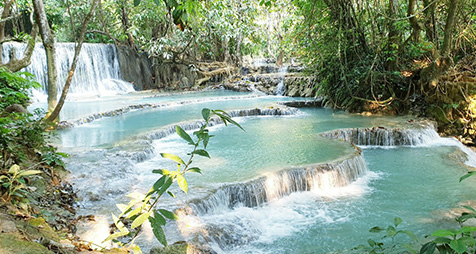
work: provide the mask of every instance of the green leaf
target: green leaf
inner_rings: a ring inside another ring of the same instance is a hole
[[[460,228],[457,233],[457,234],[464,233],[469,233],[474,232],[476,231],[476,227],[465,226],[461,228]]]
[[[460,178],[459,181],[460,182],[476,174],[476,171],[473,171],[469,172],[465,175]]]
[[[165,153],[161,153],[160,155],[164,158],[172,160],[180,164],[186,165],[185,164],[185,162],[178,156],[173,154]]]
[[[158,209],[161,214],[165,217],[172,220],[177,220],[178,218],[174,213],[164,209]]]
[[[210,117],[210,109],[206,108],[203,108],[202,111],[202,116],[205,121],[208,121]]]
[[[138,6],[140,4],[141,0],[134,0],[134,7]]]
[[[456,235],[457,231],[453,230],[446,230],[442,229],[444,230],[437,230],[434,232],[433,232],[432,236],[439,237],[452,236]]]
[[[194,141],[193,140],[180,126],[176,125],[175,127],[176,129],[176,133],[182,138],[188,142],[189,144],[194,145],[195,145]]]
[[[170,187],[173,182],[172,178],[171,178],[167,176],[163,185],[158,192],[159,195],[161,195]]]
[[[193,167],[191,168],[190,168],[186,171],[189,172],[194,172],[202,174],[201,171],[201,169],[197,167]]]
[[[142,225],[148,219],[152,213],[153,212],[148,212],[140,215],[132,222],[131,229],[133,229],[137,227]]]
[[[210,157],[207,151],[202,149],[198,149],[194,151],[193,150],[192,154],[196,154],[201,156],[210,158]]]
[[[395,217],[394,220],[394,224],[396,228],[402,221],[402,219],[398,217]]]
[[[433,242],[437,244],[449,244],[451,240],[451,239],[444,237],[438,237],[434,239]]]
[[[148,218],[150,219],[150,218],[155,219],[155,222],[160,225],[163,226],[164,226],[166,225],[166,221],[164,217],[160,214],[154,211],[154,217],[152,218],[153,217]]]
[[[450,243],[450,247],[458,253],[460,254],[465,252],[467,249],[467,248],[463,240],[459,239],[455,240],[452,240]]]
[[[169,175],[170,173],[170,171],[165,169],[156,169],[151,172],[153,173],[165,175]]]
[[[175,198],[175,196],[172,192],[168,191],[167,190],[167,195],[168,193],[171,197]]]
[[[160,0],[153,0],[156,5],[158,6],[162,3],[161,2]]]
[[[412,231],[406,230],[401,230],[403,231],[398,231],[398,233],[402,233],[405,234],[411,238],[415,241],[417,241],[418,240],[414,233]]]
[[[167,247],[167,242],[166,237],[161,225],[156,218],[150,217],[149,216],[149,220],[151,224],[153,231],[154,235],[159,242],[166,247]]]
[[[185,178],[184,178],[182,174],[178,174],[177,177],[177,182],[180,188],[186,193],[188,192],[188,185]]]
[[[377,226],[372,228],[369,230],[369,232],[376,233],[384,231],[386,229],[384,229],[380,227]]]
[[[473,208],[469,206],[464,206],[462,207],[476,213],[476,210]]]
[[[386,234],[391,237],[395,236],[397,233],[396,229],[392,226],[389,226],[386,231]]]
[[[432,242],[427,242],[429,243],[424,244],[420,250],[420,254],[434,254],[434,252],[436,248],[436,244]]]

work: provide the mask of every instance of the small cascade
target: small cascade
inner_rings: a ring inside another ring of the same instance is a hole
[[[240,110],[226,111],[232,117],[238,117],[261,116],[277,116],[296,115],[299,111],[298,109],[286,107],[287,108],[267,108],[261,109],[257,108],[253,109]],[[163,138],[175,133],[175,126],[177,125],[186,131],[198,129],[206,122],[203,120],[198,120],[196,121],[191,121],[183,122],[167,126],[158,131],[154,131],[154,132],[147,135],[147,138],[154,140]],[[222,124],[224,122],[218,117],[212,117],[209,122],[209,126],[214,126],[218,124]]]
[[[197,120],[193,121],[190,121],[173,124],[166,126],[147,134],[136,137],[132,141],[130,140],[124,144],[118,144],[113,153],[132,162],[137,163],[143,162],[149,159],[155,155],[155,151],[153,147],[152,141],[165,138],[176,133],[175,126],[177,125],[187,131],[195,130],[200,128],[206,122],[202,120]],[[267,108],[261,109],[257,108],[253,109],[228,111],[227,113],[232,117],[263,116],[278,116],[295,115],[300,111],[295,108],[287,108]],[[219,117],[212,117],[209,123],[209,127],[213,126],[224,123]],[[72,127],[74,123],[62,122],[62,127],[65,128]],[[122,113],[117,113],[113,113],[118,115]]]
[[[302,168],[289,169],[274,173],[269,174],[254,180],[248,182],[225,185],[203,200],[199,200],[191,203],[190,206],[195,213],[200,215],[207,214],[218,214],[225,210],[243,206],[248,207],[256,207],[288,195],[295,192],[327,190],[332,188],[345,186],[351,183],[368,171],[366,163],[360,154],[356,154],[352,157],[339,162],[315,165]]]
[[[278,72],[279,76],[279,82],[277,86],[276,85],[275,95],[284,96],[286,88],[284,83],[285,79],[285,76],[288,71],[288,66],[284,66],[284,67],[279,68]]]
[[[159,108],[176,106],[181,105],[187,105],[197,103],[201,103],[209,101],[219,101],[236,100],[250,98],[254,98],[261,97],[258,95],[253,95],[251,96],[233,96],[221,98],[213,99],[202,99],[174,102],[158,104],[148,103],[130,105],[126,107],[121,108],[105,112],[96,113],[88,116],[83,117],[77,120],[65,121],[60,122],[58,128],[61,129],[65,129],[70,128],[84,124],[93,122],[93,121],[107,117],[112,117],[121,115],[132,111],[144,109]]]
[[[432,124],[425,124],[427,125],[415,128],[387,128],[383,127],[363,128],[341,129],[327,132],[322,134],[324,137],[338,139],[346,142],[350,142],[356,145],[363,146],[383,146],[387,147],[400,146],[415,146],[428,144],[440,139],[440,137]]]
[[[132,84],[121,80],[121,76],[118,55],[115,45],[105,44],[91,44],[85,43],[82,48],[77,66],[69,92],[72,96],[104,96],[132,92],[134,91]],[[46,100],[47,92],[47,67],[46,54],[42,44],[36,44],[31,60],[31,64],[23,70],[35,75],[36,79],[42,86],[41,90],[33,92],[35,97],[40,100]],[[60,94],[64,85],[66,79],[74,56],[75,47],[75,43],[56,43],[56,56],[58,79],[58,94]],[[2,56],[5,62],[9,62],[11,51],[14,50],[17,58],[21,58],[25,49],[26,45],[21,43],[5,43],[3,46]]]

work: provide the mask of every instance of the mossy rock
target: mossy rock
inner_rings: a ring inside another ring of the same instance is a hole
[[[26,241],[21,239],[14,234],[0,234],[0,253],[5,254],[16,254],[20,253],[25,254],[55,254],[39,243]]]
[[[159,247],[151,249],[150,254],[207,254],[216,253],[212,251],[207,249],[201,249],[193,245],[183,241],[180,241],[166,247]]]
[[[20,224],[21,229],[19,230],[21,231],[25,234],[29,236],[29,238],[34,239],[44,238],[58,242],[60,241],[60,239],[57,233],[48,225],[44,219],[40,217],[41,218],[37,218],[26,221]]]

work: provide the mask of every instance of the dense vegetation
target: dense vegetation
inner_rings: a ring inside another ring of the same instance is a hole
[[[299,59],[307,68],[307,73],[316,77],[316,88],[331,106],[355,112],[369,111],[396,114],[410,113],[431,117],[439,122],[440,132],[463,136],[470,144],[476,136],[476,16],[476,0],[405,0],[366,1],[356,0],[234,0],[230,1],[218,0],[203,1],[191,0],[110,0],[97,1],[77,0],[17,0],[6,0],[1,3],[2,13],[0,24],[0,49],[6,41],[22,41],[28,43],[23,57],[1,64],[0,77],[0,157],[1,161],[0,182],[0,199],[28,210],[24,204],[28,189],[24,185],[29,176],[46,173],[50,165],[61,164],[59,156],[46,141],[46,129],[41,112],[33,114],[23,113],[20,106],[26,107],[29,101],[27,90],[35,84],[26,73],[13,73],[28,65],[35,42],[42,40],[48,50],[54,53],[53,41],[78,42],[77,56],[83,41],[121,44],[148,54],[158,64],[165,62],[195,63],[199,61],[219,61],[238,66],[254,57],[273,58],[278,65],[293,58]],[[476,229],[462,227],[462,231],[441,233],[434,236],[446,239],[426,245],[429,254],[438,247],[450,251],[464,252],[461,246],[465,244],[474,249],[471,233]],[[54,120],[61,109],[62,103],[56,108],[57,94],[51,94],[50,120]],[[387,236],[392,237],[400,231],[394,230],[399,224],[398,220],[386,230]],[[381,250],[379,243],[372,241],[366,251]],[[33,171],[21,170],[32,164],[36,165]]]

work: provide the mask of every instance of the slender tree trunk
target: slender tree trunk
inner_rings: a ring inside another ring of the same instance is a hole
[[[47,60],[48,82],[48,116],[53,111],[56,106],[57,102],[57,73],[55,59],[55,38],[53,34],[50,29],[45,11],[45,8],[42,0],[33,0],[33,4],[36,15],[35,16],[36,23],[38,24],[43,43],[46,53]]]
[[[74,72],[76,68],[81,50],[88,25],[90,19],[93,14],[95,9],[99,2],[99,0],[93,0],[91,4],[91,8],[88,14],[84,19],[78,41],[74,50],[73,64],[72,63],[68,73],[68,77],[66,79],[60,99],[58,103],[53,111],[45,120],[52,122],[57,119],[66,100],[66,96],[68,95],[69,88],[73,79]]]
[[[388,21],[387,19],[388,33],[387,52],[397,52],[397,49],[393,46],[399,44],[398,33],[395,26],[395,22],[394,19],[396,16],[398,4],[397,0],[389,0],[388,11]],[[397,61],[398,53],[394,53],[396,54],[390,56],[387,61],[387,68],[392,71],[397,69]]]
[[[419,42],[421,38],[420,36],[421,30],[422,29],[415,15],[415,9],[417,0],[409,0],[407,12],[409,19],[410,26],[412,27],[412,32],[411,37],[414,42]]]
[[[426,38],[427,36],[428,41],[433,43],[435,47],[438,47],[437,38],[438,40],[437,33],[436,25],[435,10],[436,2],[431,0],[423,0],[423,1],[425,8],[424,12],[425,20],[424,24],[425,28]]]
[[[1,20],[6,20],[7,18],[10,14],[10,9],[14,1],[15,0],[4,0],[3,7],[3,11],[1,15]],[[0,42],[3,42],[5,39],[5,27],[6,21],[0,23]],[[0,43],[0,51],[1,53],[3,44]],[[2,61],[2,54],[0,53],[0,64]]]
[[[444,33],[444,38],[443,45],[441,51],[442,58],[443,57],[447,57],[450,55],[452,47],[453,39],[453,35],[456,25],[456,15],[459,2],[459,0],[450,0],[450,2],[448,8],[448,12]]]
[[[100,0],[92,0],[90,11],[83,21],[79,39],[77,43],[75,48],[75,52],[72,64],[68,73],[68,75],[64,85],[60,99],[58,103],[51,114],[47,118],[46,120],[51,122],[55,121],[58,117],[61,110],[65,102],[72,80],[77,64],[81,50],[87,28],[88,23],[96,8]]]

